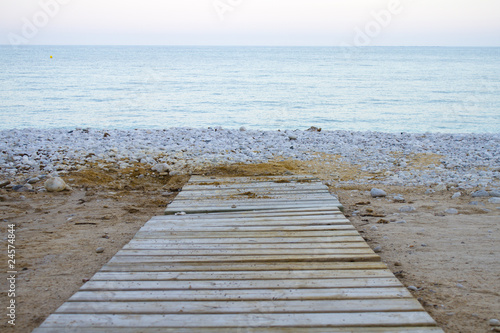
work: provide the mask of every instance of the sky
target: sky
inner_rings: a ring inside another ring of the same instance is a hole
[[[400,46],[500,46],[500,0],[239,0],[21,0],[0,0],[0,44],[25,45],[238,45],[369,46],[395,45]]]

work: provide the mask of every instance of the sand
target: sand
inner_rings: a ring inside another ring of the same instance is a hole
[[[255,165],[236,165],[203,170],[206,175],[268,175],[289,172],[296,174],[312,174],[328,181],[331,191],[336,194],[344,205],[346,214],[372,247],[381,246],[381,258],[405,285],[418,288],[413,293],[446,332],[487,332],[490,328],[487,321],[500,317],[500,260],[500,211],[485,198],[471,198],[469,194],[473,189],[456,199],[450,199],[454,192],[445,190],[425,195],[426,187],[390,186],[376,186],[388,192],[387,198],[373,199],[368,192],[372,186],[339,184],[332,180],[332,173],[342,180],[355,179],[364,175],[358,168],[332,161],[327,166],[319,155],[316,160],[303,162],[297,161],[274,162]],[[19,272],[16,284],[17,318],[15,327],[8,325],[4,316],[0,328],[1,332],[29,332],[38,326],[131,239],[137,230],[154,215],[160,215],[189,177],[183,176],[158,176],[139,164],[127,169],[100,168],[96,166],[86,170],[71,171],[61,175],[73,190],[55,193],[15,192],[0,188],[0,213],[3,254],[0,269],[6,272],[7,224],[16,223],[16,264]],[[7,304],[7,282],[2,278],[0,304]],[[417,208],[414,213],[399,213],[399,208],[407,205]],[[405,203],[394,203],[393,194],[400,194],[406,199]],[[447,208],[457,208],[459,215],[443,214]],[[103,253],[95,253],[98,247],[105,248]],[[469,205],[472,200],[478,201],[481,205]],[[390,223],[377,223],[381,218]],[[393,223],[403,220],[407,223]]]

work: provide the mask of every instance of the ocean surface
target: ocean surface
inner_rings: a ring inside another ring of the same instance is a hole
[[[380,47],[353,48],[333,47],[213,47],[109,46],[28,46],[22,47],[0,46],[0,129],[25,128],[114,128],[118,129],[221,126],[225,128],[270,129],[305,129],[314,126],[330,130],[378,131],[387,132],[435,132],[500,133],[500,48]]]

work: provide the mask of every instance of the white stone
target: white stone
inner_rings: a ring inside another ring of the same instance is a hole
[[[461,197],[461,192],[457,192],[452,195],[452,199],[455,199]]]
[[[54,178],[49,178],[44,184],[45,189],[49,192],[59,192],[64,190],[67,188],[67,184],[64,181],[64,180],[59,177],[52,177]]]
[[[489,198],[488,201],[489,203],[494,204],[500,204],[500,197],[491,197],[493,198]]]
[[[453,215],[458,214],[458,210],[454,208],[448,208],[450,209],[446,209],[444,212],[447,214]]]
[[[375,198],[378,197],[385,197],[387,195],[386,192],[380,189],[376,188],[372,188],[370,192],[371,196]]]

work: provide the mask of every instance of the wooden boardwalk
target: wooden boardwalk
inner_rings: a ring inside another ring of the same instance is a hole
[[[174,201],[166,210],[166,215],[154,217],[139,230],[133,239],[34,332],[309,332],[442,332],[432,319],[373,251],[339,210],[340,204],[317,179],[305,176],[273,177],[208,178],[193,176]]]

